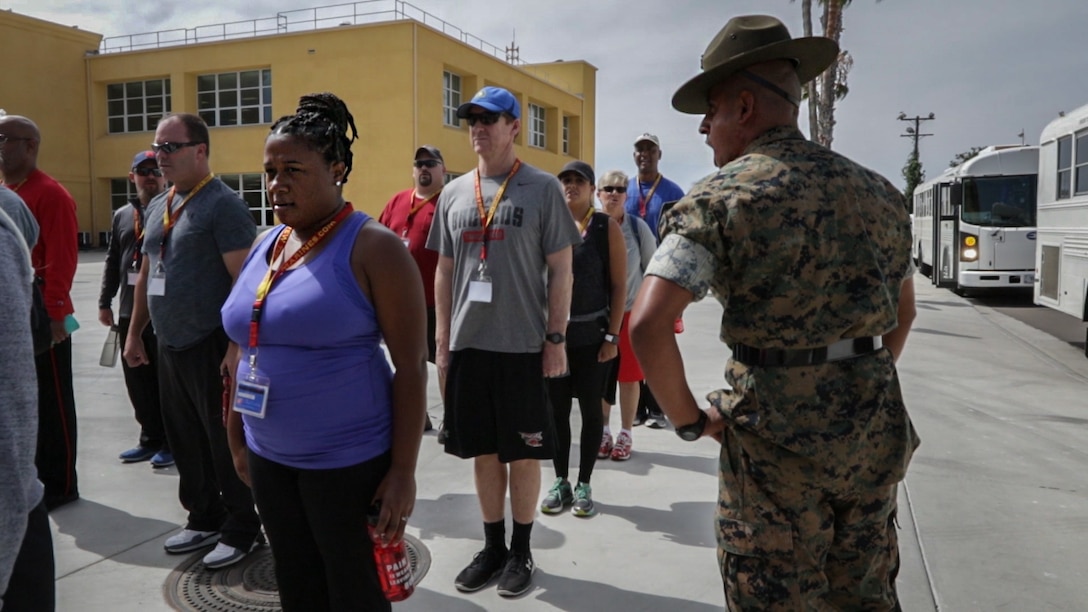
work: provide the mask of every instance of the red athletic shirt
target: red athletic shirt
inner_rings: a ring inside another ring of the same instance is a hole
[[[414,196],[414,189],[409,189],[398,193],[389,201],[379,218],[379,222],[389,228],[400,237],[409,241],[408,248],[420,271],[423,281],[427,308],[435,308],[434,288],[434,282],[439,254],[426,248],[427,239],[435,213],[437,197],[428,202],[409,219],[409,211],[422,200]]]
[[[70,294],[78,259],[78,224],[76,214],[76,203],[68,191],[54,179],[40,170],[34,169],[23,183],[7,186],[15,191],[25,202],[39,225],[40,231],[38,242],[32,251],[32,261],[36,274],[44,279],[43,291],[46,308],[51,319],[58,321],[73,313],[74,309]]]

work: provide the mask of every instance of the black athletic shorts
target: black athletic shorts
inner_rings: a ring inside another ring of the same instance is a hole
[[[436,316],[434,307],[429,307],[426,309],[427,315],[427,334],[428,356],[428,361],[431,363],[436,363],[436,342],[435,338],[436,334]]]
[[[447,453],[463,458],[494,454],[504,463],[525,459],[551,460],[554,453],[554,427],[543,375],[541,353],[504,353],[470,349],[451,351],[446,384],[444,424],[448,437],[444,447]]]

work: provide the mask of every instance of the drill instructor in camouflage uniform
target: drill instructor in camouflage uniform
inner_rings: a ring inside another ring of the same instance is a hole
[[[717,520],[718,554],[727,604],[730,610],[898,610],[895,580],[899,564],[896,528],[896,490],[918,441],[905,408],[895,366],[914,316],[909,220],[901,194],[884,178],[834,152],[806,140],[796,126],[802,84],[822,73],[838,55],[837,44],[823,37],[791,39],[785,25],[770,16],[734,17],[710,44],[702,60],[703,72],[683,85],[672,98],[678,111],[705,115],[699,129],[713,149],[718,171],[699,182],[661,221],[662,243],[649,267],[631,318],[633,344],[653,391],[683,440],[711,436],[721,442]],[[733,351],[725,371],[730,388],[709,393],[710,408],[701,409],[688,387],[672,324],[688,304],[710,292],[725,306],[719,336]]]

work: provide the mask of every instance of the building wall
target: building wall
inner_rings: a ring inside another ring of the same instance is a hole
[[[42,137],[38,163],[40,168],[58,180],[70,191],[77,202],[80,226],[87,227],[91,223],[90,206],[91,199],[87,99],[87,78],[84,62],[85,53],[97,50],[102,39],[100,35],[18,14],[10,11],[0,11],[0,57],[6,58],[0,93],[0,106],[9,114],[26,116],[38,124]]]
[[[153,129],[111,134],[108,91],[117,85],[166,79],[170,82],[170,111],[198,113],[198,78],[203,75],[271,69],[271,120],[293,112],[301,95],[329,90],[344,99],[354,116],[360,138],[353,146],[354,166],[344,195],[360,209],[376,215],[395,192],[411,187],[411,156],[419,144],[431,144],[442,149],[450,173],[469,173],[476,165],[465,121],[457,127],[445,125],[443,75],[447,70],[461,76],[461,101],[467,101],[483,85],[500,85],[516,93],[522,104],[522,134],[517,138],[518,154],[524,161],[554,173],[575,156],[592,163],[596,68],[581,61],[517,67],[418,22],[406,20],[112,53],[83,55],[88,48],[96,48],[101,37],[21,17],[12,28],[30,40],[41,28],[72,39],[68,47],[49,46],[51,55],[24,76],[29,83],[31,75],[54,71],[53,66],[65,66],[69,88],[59,93],[52,85],[29,88],[24,95],[27,108],[45,108],[44,99],[63,98],[63,104],[50,108],[48,126],[63,125],[66,136],[42,163],[47,171],[51,161],[64,159],[63,173],[53,173],[77,193],[81,229],[95,236],[109,228],[111,213],[111,183],[123,186],[133,154],[148,148],[154,138]],[[247,174],[259,180],[263,165],[263,143],[271,124],[211,127],[211,166],[217,176]],[[528,104],[544,107],[547,121],[544,148],[529,146]],[[574,127],[567,156],[562,152],[561,130],[564,115]],[[6,90],[0,106],[10,105]]]

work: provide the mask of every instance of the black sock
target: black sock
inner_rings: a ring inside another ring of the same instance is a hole
[[[512,552],[529,553],[530,549],[530,539],[533,522],[526,524],[521,524],[515,520],[513,523],[513,530],[510,548]]]
[[[491,548],[504,551],[507,549],[505,542],[505,523],[504,518],[492,523],[484,523],[485,544],[485,548]]]

